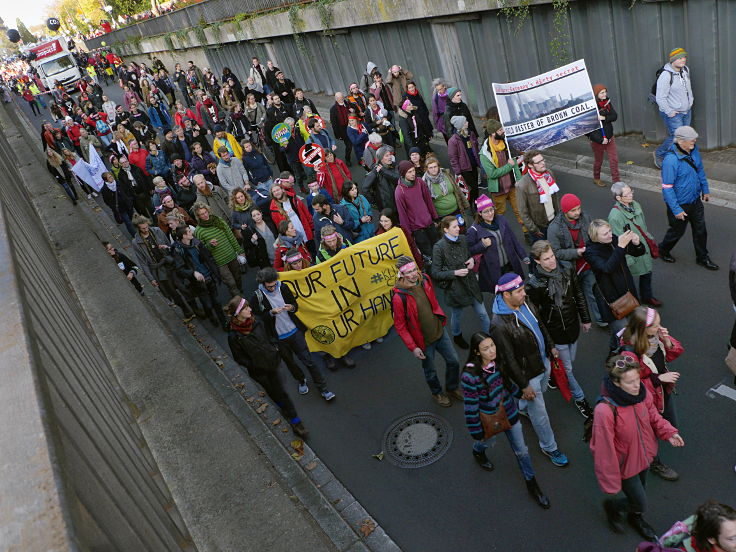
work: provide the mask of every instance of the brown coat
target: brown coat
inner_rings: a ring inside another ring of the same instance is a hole
[[[403,96],[407,89],[407,83],[413,81],[414,77],[412,72],[402,68],[399,73],[399,77],[394,77],[389,69],[388,74],[385,79],[385,83],[391,88],[394,105],[393,107],[395,111],[399,108]],[[405,114],[402,116],[406,117],[405,112],[401,111],[400,114]]]
[[[547,219],[545,206],[541,203],[536,183],[532,180],[531,176],[527,173],[516,183],[517,195],[517,200],[521,218],[528,231],[533,234],[539,232],[541,228],[545,228],[551,223]],[[560,211],[560,198],[563,192],[559,191],[551,195],[551,198],[555,217]]]

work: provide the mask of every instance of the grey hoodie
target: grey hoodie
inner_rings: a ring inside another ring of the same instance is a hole
[[[675,113],[685,113],[691,109],[693,102],[693,96],[689,74],[689,70],[686,65],[679,73],[668,63],[664,67],[657,81],[656,100],[659,110],[668,115]]]

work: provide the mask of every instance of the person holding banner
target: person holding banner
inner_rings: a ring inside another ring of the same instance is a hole
[[[490,319],[483,303],[483,296],[478,283],[477,274],[473,271],[474,259],[470,254],[467,245],[466,236],[460,235],[460,227],[455,216],[450,215],[443,218],[440,225],[445,236],[434,245],[432,259],[431,272],[438,286],[445,290],[445,300],[451,311],[451,327],[454,343],[463,350],[469,347],[462,334],[461,324],[462,312],[465,307],[471,306],[480,319],[483,331],[488,331],[490,324]]]
[[[527,229],[522,220],[518,206],[515,183],[519,181],[522,176],[517,162],[509,154],[505,141],[505,130],[499,121],[495,119],[487,119],[486,124],[487,137],[482,146],[479,155],[481,166],[486,176],[487,189],[493,201],[497,215],[504,215],[509,202],[527,241],[531,242]]]
[[[524,154],[524,160],[529,170],[516,184],[520,216],[530,235],[532,242],[547,238],[547,230],[550,223],[560,211],[560,205],[559,188],[551,171],[546,167],[546,163],[541,151],[537,150],[532,150]]]
[[[461,402],[465,399],[459,387],[459,360],[445,327],[446,317],[437,300],[432,282],[429,276],[421,272],[413,258],[403,255],[396,260],[397,274],[396,284],[392,292],[392,310],[395,328],[405,345],[414,356],[421,361],[425,379],[435,402],[442,407],[449,407],[452,403],[450,396]],[[445,360],[446,368],[444,394],[436,372],[434,361],[435,352],[439,352]]]
[[[613,122],[617,120],[617,114],[608,96],[606,87],[602,84],[595,84],[593,88],[602,127],[588,134],[594,155],[593,174],[594,183],[601,188],[606,186],[601,180],[600,175],[604,152],[608,157],[612,182],[619,182],[620,178],[616,145],[613,133]]]
[[[279,272],[286,270],[286,259],[288,251],[296,250],[300,252],[302,256],[311,263],[312,256],[310,254],[304,237],[299,235],[293,224],[290,220],[282,220],[278,226],[278,236],[274,244],[274,268]]]

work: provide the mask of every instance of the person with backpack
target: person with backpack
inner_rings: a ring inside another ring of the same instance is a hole
[[[638,363],[631,357],[623,355],[613,355],[606,363],[607,374],[603,379],[601,390],[601,399],[595,407],[589,446],[593,456],[595,475],[601,488],[608,496],[603,503],[609,526],[613,532],[623,533],[623,517],[645,540],[656,541],[656,532],[642,516],[647,509],[646,480],[650,464],[657,453],[658,440],[667,440],[672,446],[679,447],[684,446],[684,442],[677,429],[659,414],[647,389],[641,382]],[[616,497],[622,491],[624,497]]]
[[[405,345],[414,356],[421,361],[425,380],[435,401],[439,406],[448,407],[452,405],[451,397],[459,401],[464,401],[464,396],[459,387],[459,360],[445,327],[446,317],[437,300],[431,278],[420,271],[414,259],[403,254],[396,261],[397,275],[396,284],[392,291],[391,308],[395,328]],[[434,364],[434,356],[437,351],[444,358],[446,366],[445,381],[445,393],[442,389]]]
[[[461,377],[466,425],[474,441],[472,449],[473,457],[483,470],[492,471],[494,466],[485,453],[488,448],[487,438],[494,442],[495,436],[487,436],[484,418],[496,415],[505,416],[509,426],[504,432],[514,453],[530,494],[543,509],[550,509],[550,502],[539,487],[524,438],[515,399],[521,395],[519,388],[512,382],[505,379],[499,366],[503,364],[504,359],[498,355],[494,340],[486,332],[477,332],[471,337],[469,355]]]
[[[670,335],[667,329],[661,325],[661,317],[655,309],[641,306],[632,311],[621,339],[623,349],[622,353],[630,356],[639,362],[641,379],[660,414],[674,426],[678,425],[674,396],[675,386],[680,377],[680,373],[668,370],[667,363],[679,357],[684,351],[680,342]],[[650,467],[651,472],[668,481],[675,481],[680,478],[676,471],[662,463],[659,456],[655,456]]]
[[[657,80],[652,90],[660,116],[664,121],[668,136],[653,154],[655,166],[661,168],[664,157],[671,148],[676,130],[682,126],[690,126],[692,117],[693,95],[689,70],[687,66],[687,53],[683,48],[677,47],[669,53],[669,62],[656,72]]]
[[[640,543],[636,552],[668,552],[672,551],[695,552],[736,552],[736,509],[714,500],[709,500],[699,506],[695,514],[681,521],[676,522],[659,540],[659,544]]]

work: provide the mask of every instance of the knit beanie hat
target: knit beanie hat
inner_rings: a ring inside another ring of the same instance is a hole
[[[369,134],[369,142],[372,144],[381,144],[382,142],[382,138],[379,134],[374,132],[374,133]]]
[[[599,93],[603,90],[607,90],[606,86],[602,84],[597,84],[593,86],[593,90],[595,98],[595,99],[599,99],[598,98]]]
[[[458,87],[452,87],[447,90],[447,94],[448,100],[452,101],[453,96],[457,93],[461,91]]]
[[[493,119],[488,119],[486,122],[486,131],[489,135],[493,134],[502,127],[502,125],[499,120]]]
[[[486,209],[494,206],[493,200],[483,193],[482,195],[478,197],[475,202],[477,208],[477,212],[480,213]]]
[[[508,291],[512,291],[524,285],[524,281],[520,276],[513,272],[509,272],[502,275],[499,279],[497,284],[495,288],[495,293],[502,293]]]
[[[466,117],[461,115],[456,115],[451,118],[450,121],[453,126],[456,130],[460,130],[463,128],[467,121]]]
[[[403,178],[410,169],[414,168],[414,166],[410,161],[406,160],[403,160],[399,162],[398,167],[398,171],[401,177]]]
[[[414,146],[409,149],[409,155],[416,153],[421,154],[421,149],[418,147]]]
[[[560,206],[563,213],[567,213],[568,212],[576,207],[581,205],[580,199],[574,194],[569,193],[564,195],[563,195],[560,201]]]
[[[669,62],[671,63],[675,61],[680,58],[687,57],[687,53],[683,48],[679,47],[674,49],[669,53]]]

